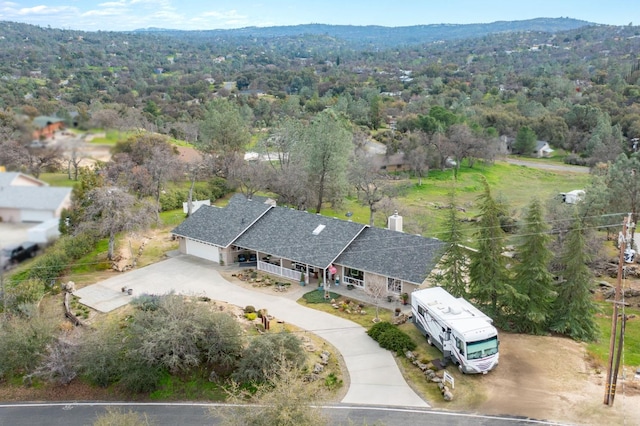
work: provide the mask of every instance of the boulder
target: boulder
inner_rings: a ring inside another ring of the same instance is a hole
[[[444,392],[443,396],[445,401],[452,401],[453,399],[453,394],[449,391],[445,392]]]
[[[317,363],[314,365],[313,372],[315,374],[319,374],[323,372],[324,368],[325,367],[321,364]]]
[[[415,359],[415,355],[410,351],[407,351],[405,354],[406,358],[410,360],[411,360]]]

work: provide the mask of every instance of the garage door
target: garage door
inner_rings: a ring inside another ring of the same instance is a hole
[[[186,253],[195,256],[209,260],[219,263],[219,252],[218,247],[211,245],[191,240],[186,240]]]
[[[54,218],[54,217],[51,211],[43,210],[31,210],[25,209],[21,211],[21,222],[43,222],[48,220]]]

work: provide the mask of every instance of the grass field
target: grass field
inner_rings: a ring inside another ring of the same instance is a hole
[[[636,308],[625,307],[625,314],[632,317],[626,322],[623,356],[623,365],[640,366],[640,309]],[[588,351],[593,357],[603,365],[607,365],[609,354],[609,348],[611,332],[611,328],[612,304],[608,302],[603,302],[599,304],[601,311],[596,317],[596,321],[600,329],[600,337],[598,341],[588,345]]]

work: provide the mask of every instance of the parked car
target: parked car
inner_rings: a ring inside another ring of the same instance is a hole
[[[8,246],[2,249],[0,253],[0,264],[4,270],[11,266],[19,263],[29,258],[35,257],[39,249],[38,243],[29,242],[25,242],[21,244]]]

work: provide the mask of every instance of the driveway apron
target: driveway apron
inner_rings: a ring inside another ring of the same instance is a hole
[[[280,320],[314,333],[329,342],[341,353],[350,377],[350,386],[342,402],[352,404],[412,407],[430,407],[406,383],[391,353],[383,349],[366,334],[366,330],[358,324],[329,314],[304,307],[285,297],[260,293],[233,284],[224,279],[210,262],[189,256],[178,256],[146,267],[128,272],[76,291],[75,295],[81,298],[80,302],[100,311],[107,312],[128,303],[133,298],[122,291],[123,287],[132,290],[133,296],[143,294],[165,294],[171,292],[187,295],[202,296],[240,306],[252,305],[258,308],[266,308],[270,314]]]

